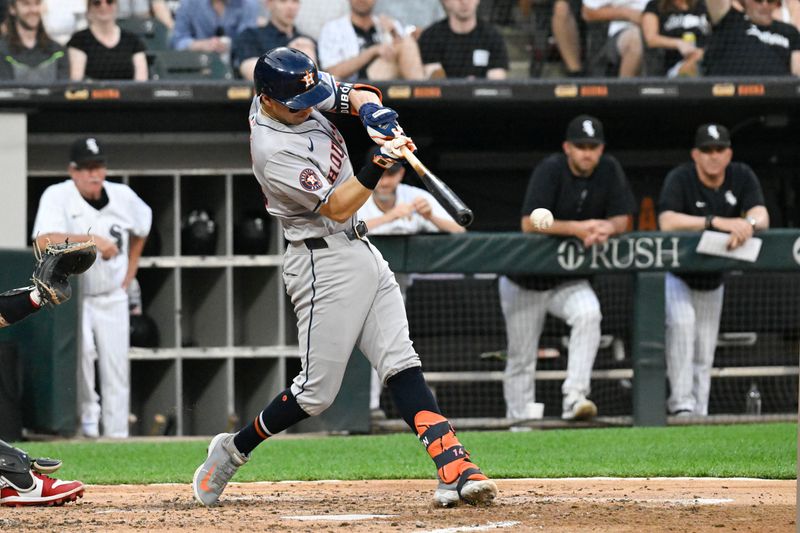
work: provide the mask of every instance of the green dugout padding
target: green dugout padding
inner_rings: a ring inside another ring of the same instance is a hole
[[[585,275],[616,272],[627,272],[636,277],[632,348],[634,399],[634,425],[665,425],[666,366],[664,348],[664,272],[756,271],[800,272],[800,229],[777,229],[757,233],[763,244],[757,262],[749,262],[695,253],[701,235],[695,232],[673,233],[649,232],[632,232],[611,238],[607,243],[587,249],[576,239],[517,233],[470,233],[458,235],[374,236],[369,238],[380,250],[394,271],[424,273],[467,273]]]
[[[763,242],[759,258],[755,263],[697,254],[695,250],[700,238],[698,233],[633,232],[613,237],[605,244],[585,249],[577,239],[515,233],[470,233],[458,235],[381,236],[374,236],[369,238],[383,253],[393,270],[400,272],[435,273],[458,273],[555,274],[562,275],[607,272],[757,270],[762,271],[785,271],[800,270],[800,229],[777,229],[757,233]]]
[[[73,435],[77,426],[76,407],[76,368],[79,324],[77,298],[73,299],[57,307],[45,308],[14,325],[0,329],[0,343],[15,343],[17,347],[18,365],[22,370],[21,397],[22,418],[23,426],[33,431],[68,436]],[[20,250],[7,250],[0,250],[0,292],[29,285],[35,259],[30,249]],[[72,279],[73,290],[77,292],[76,280]],[[0,405],[0,417],[7,407]]]

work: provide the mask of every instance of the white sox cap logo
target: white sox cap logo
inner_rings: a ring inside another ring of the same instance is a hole
[[[715,139],[719,139],[720,138],[720,134],[718,129],[716,125],[710,125],[708,128],[708,135]]]
[[[582,123],[582,128],[586,134],[590,137],[594,137],[596,136],[596,132],[591,120],[586,119]]]
[[[87,138],[85,142],[86,144],[87,149],[93,153],[94,154],[98,154],[100,153],[100,149],[95,138]]]

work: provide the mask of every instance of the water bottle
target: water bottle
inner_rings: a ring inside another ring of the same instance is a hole
[[[761,414],[761,395],[759,391],[755,382],[753,382],[747,394],[746,399],[746,414],[751,415],[757,416]]]

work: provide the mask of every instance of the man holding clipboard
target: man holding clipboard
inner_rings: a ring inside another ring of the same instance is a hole
[[[728,233],[727,243],[718,255],[740,248],[758,231],[769,228],[769,218],[760,184],[753,170],[744,163],[732,162],[730,134],[721,124],[704,124],[698,128],[691,153],[692,161],[672,169],[666,177],[658,202],[659,224],[661,231],[700,231],[707,230]],[[710,387],[710,376],[718,334],[724,291],[722,272],[666,274],[666,362],[671,391],[667,406],[670,413],[679,416],[707,416]]]

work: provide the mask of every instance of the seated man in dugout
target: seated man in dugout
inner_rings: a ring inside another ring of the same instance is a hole
[[[416,40],[411,35],[407,35],[401,24],[395,20],[385,16],[374,15],[375,0],[350,0],[350,14],[331,21],[323,26],[318,42],[320,66],[341,81],[352,81],[356,79],[383,80],[399,79],[414,80],[423,79],[423,71],[422,62]]]

